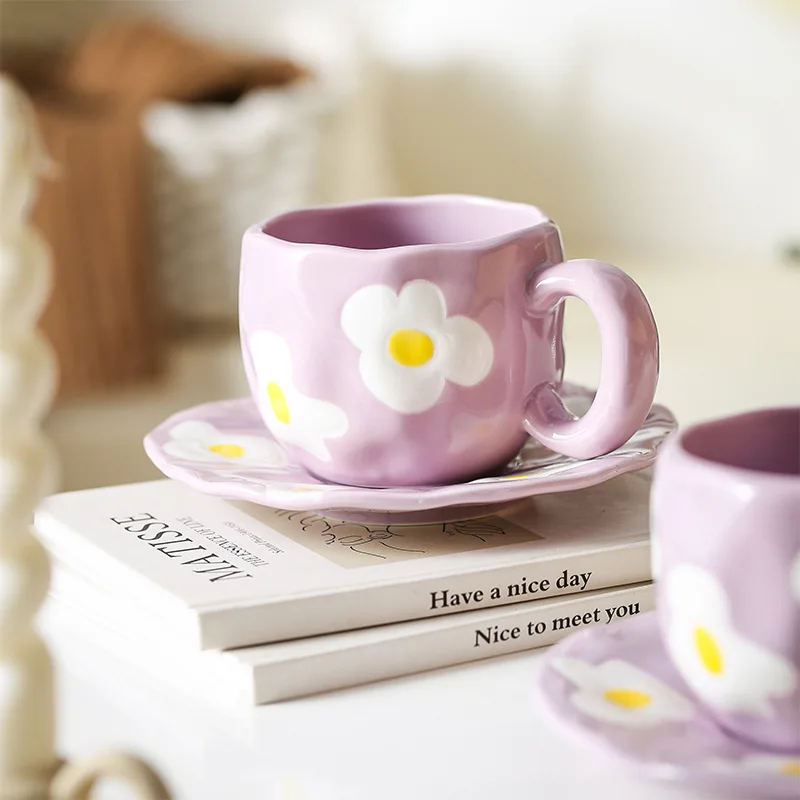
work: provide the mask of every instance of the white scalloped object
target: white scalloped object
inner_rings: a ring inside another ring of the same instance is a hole
[[[32,513],[42,496],[53,489],[55,470],[51,449],[39,430],[41,421],[51,401],[56,371],[50,349],[35,327],[49,290],[50,267],[48,250],[28,221],[38,175],[47,167],[47,160],[33,124],[33,113],[25,97],[6,76],[0,76],[0,299],[0,785],[13,787],[22,797],[43,795],[57,762],[53,738],[52,667],[48,653],[32,624],[46,593],[49,580],[49,563],[43,548],[31,534]]]
[[[142,761],[122,753],[103,753],[60,769],[54,745],[54,709],[52,661],[33,624],[47,593],[50,577],[48,554],[32,534],[32,515],[40,499],[55,488],[55,457],[41,430],[41,421],[52,401],[56,372],[53,354],[36,327],[50,288],[50,257],[48,249],[28,220],[39,176],[49,165],[29,101],[10,79],[0,73],[0,800],[87,800],[95,784],[103,777],[116,777],[127,783],[139,800],[168,800],[169,796],[160,778]]]

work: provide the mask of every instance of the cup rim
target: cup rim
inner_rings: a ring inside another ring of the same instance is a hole
[[[269,239],[274,245],[294,249],[303,248],[321,252],[373,255],[380,253],[402,253],[438,250],[471,250],[502,245],[536,229],[547,227],[558,229],[554,221],[538,207],[528,203],[493,198],[485,196],[459,193],[433,194],[396,197],[379,197],[360,200],[293,208],[268,217],[250,226],[245,232],[245,238]],[[507,232],[486,237],[457,242],[425,243],[366,249],[326,243],[298,242],[280,238],[263,230],[269,225],[273,225],[291,216],[332,213],[340,211],[372,207],[432,206],[454,202],[477,207],[502,207],[527,213],[537,220],[528,226],[519,227]]]
[[[800,415],[800,405],[781,405],[750,410],[718,418],[703,420],[680,429],[675,433],[673,447],[680,452],[681,457],[698,469],[729,478],[737,478],[751,482],[759,481],[785,485],[800,488],[800,473],[796,474],[756,469],[734,465],[709,457],[700,455],[687,448],[686,438],[707,429],[723,427],[737,424],[743,421],[781,413],[792,412]]]

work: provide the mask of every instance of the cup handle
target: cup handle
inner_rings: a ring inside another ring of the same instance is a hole
[[[533,389],[526,401],[523,425],[529,434],[554,451],[577,459],[588,459],[608,453],[625,443],[644,422],[654,398],[659,372],[659,349],[657,329],[650,307],[639,286],[621,270],[604,262],[588,259],[577,259],[536,269],[529,282],[527,292],[527,307],[529,315],[541,317],[551,314],[568,295],[584,301],[594,315],[600,332],[602,360],[599,385],[591,407],[582,417],[577,418],[567,410],[553,383],[543,383]]]

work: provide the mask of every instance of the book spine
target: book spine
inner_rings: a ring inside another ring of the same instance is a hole
[[[407,634],[378,640],[365,634],[364,643],[312,655],[305,654],[273,663],[254,665],[253,670],[252,700],[258,705],[343,688],[550,645],[570,634],[587,627],[611,624],[654,609],[653,585],[648,583],[620,589],[556,601],[524,603],[481,612],[456,615],[437,621],[433,628],[430,621],[407,623]]]
[[[422,619],[567,595],[577,595],[594,590],[628,585],[651,580],[650,545],[644,542],[576,554],[546,561],[538,560],[485,570],[432,578],[427,577],[381,585],[361,587],[313,596],[290,597],[267,604],[221,608],[199,608],[198,615],[201,649],[228,649],[269,643],[410,620]]]

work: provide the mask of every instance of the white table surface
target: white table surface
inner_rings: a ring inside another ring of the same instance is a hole
[[[678,797],[697,800],[708,795],[678,791],[635,778],[614,761],[569,740],[543,716],[534,688],[542,654],[529,652],[365,686],[224,715],[128,671],[94,650],[90,665],[81,657],[68,657],[61,652],[59,737],[70,757],[117,745],[145,756],[165,776],[178,798],[189,800],[501,800],[531,799],[666,800]],[[123,797],[111,790],[102,797]]]
[[[674,797],[703,798],[633,778],[613,760],[568,740],[541,717],[533,689],[542,654],[531,652],[227,715],[173,693],[97,653],[86,652],[74,643],[54,649],[59,667],[59,738],[64,752],[72,756],[118,745],[142,754],[163,772],[178,798],[226,800],[308,800],[340,798],[375,800],[499,798],[651,800]],[[685,422],[765,405],[800,403],[800,271],[783,268],[639,268],[623,261],[646,291],[658,320],[662,339],[662,377],[658,397]],[[141,436],[168,413],[193,403],[243,393],[236,343],[229,340],[187,342],[175,348],[171,373],[163,384],[114,397],[61,406],[47,425],[61,453],[66,488],[148,479],[156,476],[140,449]],[[590,383],[596,378],[598,350],[589,314],[571,307],[567,322],[568,377]],[[111,788],[102,797],[128,796]]]

